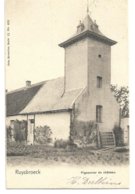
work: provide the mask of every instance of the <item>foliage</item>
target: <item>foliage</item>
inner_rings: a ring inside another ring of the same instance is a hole
[[[13,124],[13,128],[12,129],[14,138],[16,142],[22,142],[27,140],[27,123],[24,119],[23,121],[15,120]]]
[[[20,141],[18,142],[26,141],[26,136],[25,129],[16,129],[15,136],[14,134],[15,141]]]
[[[58,139],[60,140],[56,140],[54,143],[54,147],[57,148],[67,148],[67,146],[71,143],[67,140],[66,140]]]
[[[124,139],[123,134],[124,136],[123,132],[124,133],[122,129],[123,128],[121,128],[118,126],[114,126],[113,130],[115,138],[116,144],[116,146],[123,146],[124,144]]]
[[[121,109],[121,116],[124,117],[129,117],[129,89],[128,87],[124,87],[123,85],[123,87],[119,87],[116,85],[111,85],[111,89],[114,94],[115,97],[117,101],[120,105]]]
[[[85,121],[87,122],[75,120],[72,127],[73,127],[72,131],[71,138],[74,142],[78,142],[80,144],[85,145],[94,143],[97,144],[97,124],[93,121]]]
[[[27,129],[27,123],[24,121],[20,121],[16,120],[14,124],[14,136],[16,143],[17,141],[21,142],[26,140],[27,138],[27,131],[26,133]]]
[[[93,166],[102,165],[106,166],[107,165],[113,166],[111,165],[120,166],[124,164],[128,165],[129,159],[129,154],[128,150],[122,151],[121,152],[117,151],[117,150],[122,148],[116,148],[118,149],[116,150],[111,150],[109,149],[97,151],[94,149],[90,149],[89,147],[72,149],[66,149],[56,148],[52,146],[36,145],[24,145],[17,143],[15,145],[11,145],[7,146],[7,156],[8,154],[7,160],[7,164],[9,164],[13,166],[15,166],[20,165],[18,166],[37,164],[37,162],[39,166],[46,165],[50,164],[51,163],[59,165],[64,164],[74,165],[74,164],[79,166],[81,165],[85,166],[86,165]],[[16,157],[17,156],[22,156],[20,157]],[[10,157],[11,156],[15,156],[14,157]]]
[[[7,142],[10,142],[12,137],[12,128],[10,126],[6,126],[6,130]]]
[[[35,132],[34,136],[35,134],[35,142],[41,144],[46,144],[51,142],[52,141],[51,137],[52,133],[52,131],[49,126],[45,125],[46,126],[42,126],[36,127]]]

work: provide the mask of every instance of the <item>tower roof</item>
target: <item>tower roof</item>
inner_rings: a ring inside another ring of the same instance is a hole
[[[94,32],[98,34],[103,35],[98,28],[98,24],[97,26],[96,21],[93,22],[93,21],[89,15],[90,14],[87,14],[82,23],[84,26],[84,30],[88,30]]]
[[[87,14],[83,21],[80,21],[78,27],[77,25],[77,30],[75,34],[72,37],[58,45],[61,47],[65,47],[69,45],[74,43],[75,42],[87,37],[90,37],[94,39],[98,40],[107,44],[111,46],[117,43],[117,42],[108,38],[103,34],[101,33],[97,24],[96,25],[96,21],[93,21],[88,13]]]

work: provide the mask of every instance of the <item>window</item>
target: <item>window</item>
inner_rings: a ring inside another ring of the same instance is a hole
[[[14,120],[10,120],[10,124],[13,124],[14,122]]]
[[[34,119],[30,119],[30,121],[33,125],[34,122]]]
[[[98,76],[97,77],[97,88],[101,88],[102,86],[102,77]]]
[[[102,123],[102,110],[103,112],[102,108],[103,109],[101,105],[97,105],[96,108],[96,122],[100,123],[101,121]]]

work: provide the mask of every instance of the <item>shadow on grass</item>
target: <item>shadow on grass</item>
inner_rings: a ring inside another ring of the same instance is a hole
[[[124,152],[129,152],[129,149],[127,148],[122,147],[115,149],[115,152],[123,153]]]

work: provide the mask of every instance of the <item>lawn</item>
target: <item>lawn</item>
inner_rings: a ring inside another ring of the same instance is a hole
[[[65,163],[65,164],[86,165],[94,165],[98,164],[105,165],[123,165],[128,164],[129,160],[129,150],[126,148],[112,148],[96,149],[91,147],[83,148],[70,148],[66,149],[60,148],[55,148],[50,146],[42,145],[15,145],[9,145],[11,146],[7,146],[7,164],[11,166],[20,165],[45,165]]]

